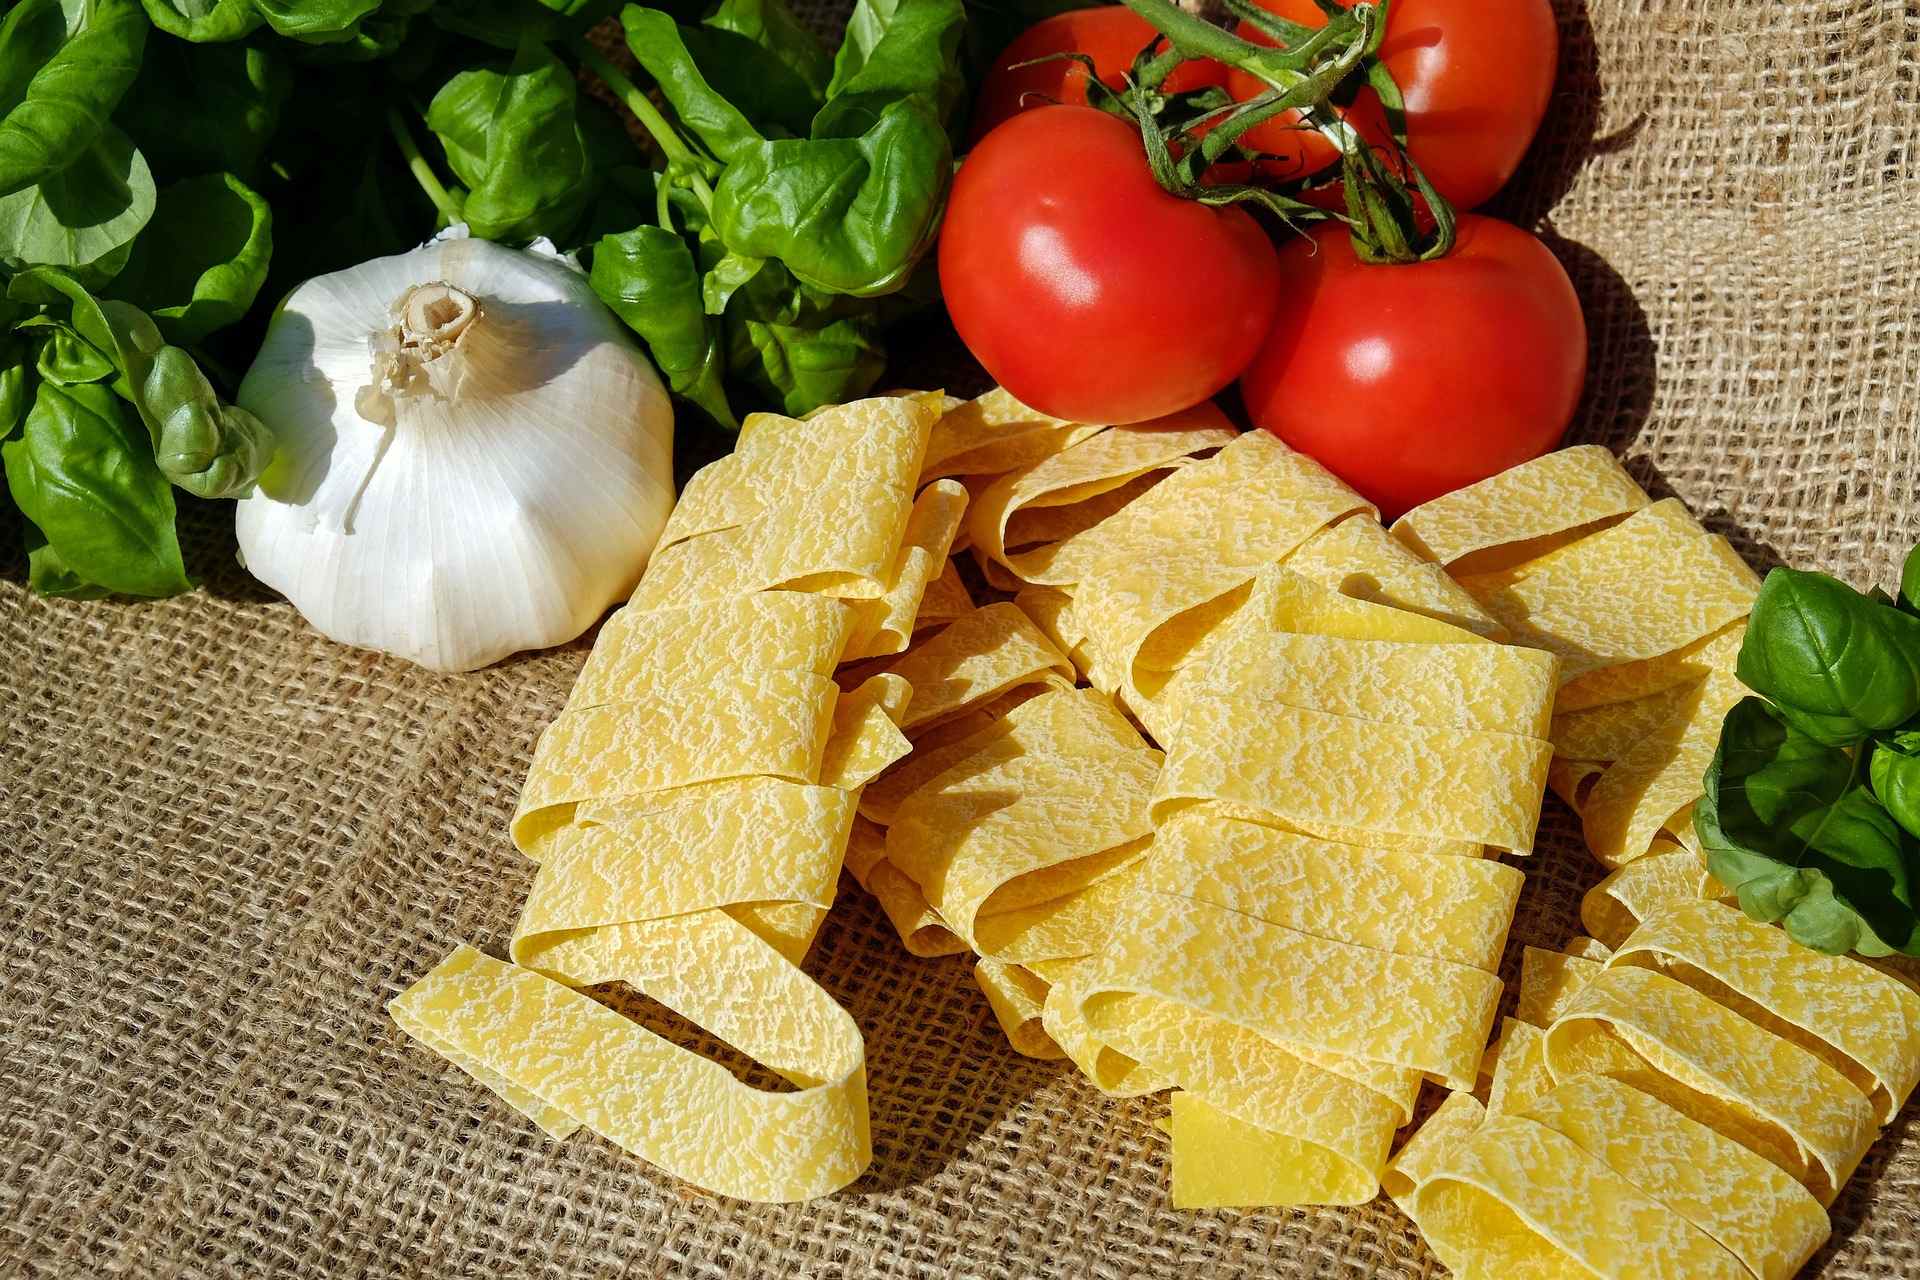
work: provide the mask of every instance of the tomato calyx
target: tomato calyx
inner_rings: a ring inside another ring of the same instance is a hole
[[[1333,218],[1348,225],[1358,257],[1371,263],[1407,263],[1442,257],[1452,249],[1456,230],[1455,212],[1406,153],[1403,95],[1379,58],[1390,0],[1363,0],[1346,7],[1329,0],[1316,0],[1328,20],[1317,28],[1277,17],[1248,0],[1223,0],[1226,11],[1276,43],[1255,43],[1164,0],[1123,0],[1126,5],[1165,37],[1142,51],[1123,89],[1089,85],[1089,103],[1129,119],[1139,128],[1150,169],[1161,186],[1173,194],[1213,206],[1247,202],[1266,208],[1292,227]],[[1238,152],[1240,137],[1279,119],[1322,134],[1339,150],[1345,209],[1334,209],[1299,198],[1302,186],[1209,180],[1209,171]],[[1218,87],[1173,96],[1159,92],[1169,75],[1188,59],[1207,59],[1246,73],[1265,86],[1265,91],[1240,101]],[[1389,150],[1369,141],[1335,108],[1362,83],[1372,88],[1385,113],[1394,143]]]

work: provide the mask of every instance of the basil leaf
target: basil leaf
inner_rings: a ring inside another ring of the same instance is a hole
[[[7,340],[9,362],[0,369],[0,441],[12,438],[21,427],[31,406],[35,386],[24,358],[25,347],[16,339]]]
[[[761,130],[803,137],[823,103],[832,72],[832,57],[780,0],[724,0],[717,11],[696,27],[680,27],[681,38],[710,86],[733,103]]]
[[[779,258],[802,283],[833,292],[864,296],[897,290],[932,242],[944,206],[953,160],[943,125],[920,100],[907,97],[886,108],[870,130],[856,138],[761,141],[737,153],[717,185],[712,212],[714,226],[731,251],[750,257]]]
[[[44,301],[61,296],[70,302],[73,327],[86,341],[112,357],[119,373],[111,387],[135,407],[150,435],[153,458],[162,473],[188,492],[211,499],[246,495],[273,455],[274,441],[265,426],[248,411],[221,402],[187,351],[167,344],[152,320],[137,308],[118,300],[98,301],[66,273],[39,267],[15,278],[10,290],[13,297]]]
[[[1757,599],[1738,661],[1737,674],[1744,684],[1772,701],[1801,731],[1830,746],[1852,746],[1874,733],[1896,728],[1920,713],[1920,619],[1863,596],[1826,574],[1777,568],[1767,576]]]
[[[673,391],[701,409],[716,422],[732,431],[739,428],[722,386],[723,364],[716,323],[704,311],[699,273],[691,250],[680,236],[658,226],[643,226],[601,239],[594,249],[589,279],[595,292],[646,344]]]
[[[717,158],[730,162],[753,146],[762,144],[761,135],[735,105],[710,85],[684,41],[679,25],[666,12],[629,5],[621,16],[628,45],[643,68],[655,81],[682,124],[696,135]]]
[[[146,19],[134,0],[23,0],[0,27],[0,196],[22,192],[62,171],[100,138],[114,109],[139,70],[147,29]]]
[[[400,60],[397,56],[414,31],[411,16],[394,14],[392,5],[388,4],[381,10],[365,17],[339,39],[312,42],[302,53],[301,60],[308,65],[362,64],[391,59],[390,66],[397,66]]]
[[[944,126],[966,91],[960,70],[959,51],[966,19],[961,0],[860,0],[849,21],[847,35],[838,55],[826,105],[811,125],[812,138],[855,137],[870,131],[889,107],[908,98],[921,101]]]
[[[1908,729],[1874,743],[1869,763],[1869,775],[1872,788],[1879,801],[1909,834],[1920,837],[1920,730]]]
[[[35,525],[27,521],[24,531],[24,541],[28,554],[30,588],[41,595],[82,600],[100,599],[112,594],[105,588],[88,582],[71,568]]]
[[[259,27],[265,18],[250,0],[143,0],[146,12],[155,27],[182,40],[200,43],[220,43],[241,39]]]
[[[175,40],[155,40],[148,49],[140,74],[115,115],[116,122],[131,136],[156,173],[170,179],[224,171],[251,178],[281,119],[293,85],[285,61],[263,49],[245,45],[194,45]],[[181,84],[193,84],[193,93],[180,93]]]
[[[78,267],[97,262],[130,243],[146,225],[155,207],[156,191],[147,163],[124,133],[110,125],[69,166],[36,185],[0,197],[0,257],[12,263]]]
[[[1913,880],[1920,871],[1920,848],[1860,781],[1858,762],[1843,749],[1816,740],[1761,699],[1748,697],[1730,710],[1694,818],[1711,873],[1735,891],[1746,914],[1762,922],[1780,921],[1796,942],[1827,953],[1920,954],[1920,916],[1914,911]]]
[[[777,60],[804,87],[811,98],[823,101],[833,74],[833,57],[783,0],[723,0],[716,10],[701,25],[710,30],[727,32],[742,37]]]
[[[710,316],[723,314],[733,294],[741,287],[753,279],[766,263],[765,259],[744,257],[727,251],[705,273],[702,283],[703,307]]]
[[[885,359],[870,312],[845,299],[815,296],[771,263],[737,292],[725,318],[728,369],[790,415],[799,416],[823,404],[843,403],[866,394],[884,371]]]
[[[356,37],[361,21],[380,7],[381,0],[251,0],[276,33],[300,41],[318,44],[343,42]]]
[[[562,239],[595,195],[594,171],[577,111],[577,82],[571,72],[542,45],[528,40],[506,70],[468,70],[453,77],[434,98],[427,113],[427,124],[441,139],[453,171],[470,189],[462,209],[475,236],[498,240],[526,240],[541,235]]]
[[[65,386],[107,381],[117,375],[117,368],[111,358],[81,337],[68,324],[53,321],[22,330],[37,333],[43,338],[35,363],[36,370],[43,379]]]
[[[137,240],[131,259],[113,285],[112,294],[147,311],[166,338],[176,344],[191,345],[242,319],[266,281],[272,248],[271,212],[266,202],[232,174],[215,173],[177,183],[159,194],[156,212],[146,234]]]
[[[1916,546],[1908,555],[1904,563],[1900,591],[1899,602],[1903,609],[1910,613],[1920,612],[1920,546]]]
[[[9,488],[17,505],[44,537],[53,557],[42,555],[41,581],[68,592],[85,584],[128,595],[166,596],[190,589],[174,527],[175,507],[168,481],[155,464],[147,444],[111,390],[100,383],[67,387],[41,382],[19,438],[0,446]]]

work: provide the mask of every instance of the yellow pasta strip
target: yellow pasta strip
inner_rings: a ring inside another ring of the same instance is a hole
[[[916,633],[951,622],[971,611],[974,604],[968,589],[956,570],[953,561],[949,560],[944,563],[935,579],[929,583],[915,618],[914,628]]]
[[[868,1159],[867,1112],[859,1033],[849,1017],[822,994],[808,1011],[830,1032],[837,1055],[814,1066],[828,1078],[792,1093],[771,1093],[747,1088],[718,1063],[681,1049],[568,986],[462,946],[388,1007],[403,1029],[490,1083],[499,1082],[537,1100],[545,1115],[585,1125],[630,1151],[699,1186],[747,1199],[801,1199],[834,1191],[859,1175]],[[706,1117],[697,1127],[677,1122],[688,1111]],[[785,962],[767,948],[768,969]]]
[[[1063,547],[1050,570],[1050,580],[1074,582],[1075,615],[1088,630],[1100,668],[1113,673],[1122,691],[1134,686],[1136,660],[1157,671],[1169,671],[1233,610],[1232,596],[1266,567],[1278,563],[1320,529],[1366,507],[1359,498],[1319,466],[1260,431],[1241,436],[1210,459],[1182,469],[1116,515]]]
[[[1225,818],[1206,805],[1185,810],[1160,827],[1144,884],[1153,891],[1248,914],[1324,938],[1336,939],[1377,950],[1429,956],[1490,971],[1497,968],[1523,877],[1519,869],[1492,861],[1363,848]],[[1447,921],[1450,928],[1417,939],[1406,926],[1407,919]]]
[[[1351,1178],[1348,1166],[1338,1153],[1279,1132],[1243,1122],[1187,1090],[1172,1092],[1170,1132],[1173,1142],[1171,1204],[1179,1210],[1300,1203],[1325,1198],[1325,1189]]]
[[[1529,1117],[1562,1134],[1714,1239],[1763,1280],[1782,1280],[1796,1272],[1826,1238],[1830,1229],[1822,1205],[1787,1174],[1643,1093],[1605,1077],[1584,1076],[1550,1092],[1526,1108]]]
[[[1561,450],[1501,472],[1485,481],[1437,498],[1402,517],[1393,525],[1393,534],[1426,558],[1455,570],[1472,555],[1520,547],[1524,559],[1536,559],[1543,552],[1542,541],[1623,517],[1649,504],[1648,497],[1608,450],[1599,446],[1587,445]]]
[[[1320,823],[1361,830],[1469,841],[1522,852],[1531,848],[1551,750],[1546,742],[1506,733],[1472,733],[1385,724],[1306,710],[1256,721],[1248,705],[1196,699],[1183,704],[1179,723],[1182,742],[1243,741],[1246,749],[1229,757],[1198,747],[1173,750],[1155,798],[1155,815],[1164,819],[1188,803],[1215,799],[1253,807],[1289,824]],[[1395,780],[1390,788],[1379,784],[1384,776]]]
[[[889,676],[908,679],[916,692],[902,719],[915,738],[915,752],[866,793],[848,864],[881,901],[909,949],[921,954],[972,949],[980,954],[973,974],[1015,1050],[1030,1056],[1055,1059],[1063,1053],[1042,1024],[1048,977],[1102,945],[1117,898],[1132,890],[1147,843],[1146,803],[1160,759],[1100,694],[1072,689],[1072,666],[1020,609],[1003,603],[969,611],[888,666]]]
[[[966,490],[956,482],[944,479],[929,486],[919,495],[910,511],[900,548],[886,581],[884,593],[877,599],[862,600],[853,612],[854,634],[844,649],[843,660],[898,653],[907,647],[922,615],[925,595],[948,563],[947,556],[962,522],[967,502]]]
[[[1519,1018],[1509,1018],[1504,1024],[1497,1047],[1486,1111],[1492,1118],[1525,1109],[1554,1088],[1554,1079],[1548,1067],[1545,1051],[1545,1030]]]
[[[1850,957],[1823,955],[1792,944],[1783,931],[1748,920],[1737,908],[1714,900],[1679,903],[1627,938],[1613,963],[1673,962],[1705,974],[1755,1006],[1750,1021],[1763,1011],[1770,1029],[1789,1036],[1811,1050],[1815,1047],[1786,1029],[1791,1028],[1834,1049],[1857,1067],[1857,1074],[1841,1067],[1855,1085],[1873,1096],[1881,1123],[1889,1123],[1920,1080],[1920,995],[1905,984]]]
[[[1156,422],[1109,429],[998,478],[982,491],[969,510],[969,531],[974,548],[1027,582],[1053,581],[1051,567],[1062,554],[1056,545],[1090,529],[1118,511],[1102,497],[1119,492],[1130,502],[1144,490],[1132,488],[1134,482],[1180,465],[1192,456],[1230,444],[1237,434],[1210,403]],[[1102,515],[1089,521],[1084,515],[1044,527],[1020,527],[1023,513],[1088,507]]]
[[[1464,579],[1461,584],[1520,641],[1559,653],[1566,662],[1566,677],[1673,653],[1747,615],[1758,589],[1758,579],[1719,537],[1702,530],[1676,498],[1649,505],[1612,528],[1556,550],[1518,569]]]
[[[1406,1212],[1411,1213],[1409,1201],[1412,1192],[1443,1168],[1448,1157],[1473,1135],[1486,1120],[1486,1107],[1471,1094],[1456,1092],[1448,1095],[1432,1115],[1409,1138],[1395,1154],[1382,1177],[1383,1190]]]
[[[973,974],[1011,1046],[1025,1056],[1045,1060],[1059,1059],[1065,1055],[1043,1028],[1043,1014],[1048,984],[1025,967],[982,956],[974,965]]]
[[[1521,980],[1515,1017],[1543,1029],[1552,1023],[1585,985],[1601,972],[1605,961],[1530,947],[1524,948]]]
[[[1024,406],[1002,389],[997,388],[973,401],[960,403],[947,410],[934,427],[926,451],[922,483],[946,476],[997,474],[1024,466],[1064,449],[1100,431],[1101,427],[1056,419]]]
[[[468,1070],[557,1138],[582,1124],[677,1175],[725,1195],[782,1202],[825,1194],[855,1179],[869,1160],[863,1043],[852,1019],[797,967],[829,905],[853,830],[860,789],[910,750],[901,729],[913,692],[906,680],[886,671],[835,683],[835,666],[850,655],[903,646],[960,520],[959,485],[937,484],[911,497],[936,410],[934,396],[870,400],[803,421],[756,416],[735,453],[696,478],[633,602],[607,625],[567,708],[541,737],[514,822],[515,843],[541,865],[505,965],[464,947],[389,1006],[401,1027]],[[788,1093],[752,1088],[718,1063],[665,1040],[576,989],[619,981],[674,1010],[793,1085]]]
[[[1439,566],[1415,557],[1374,519],[1350,517],[1316,533],[1285,561],[1288,568],[1330,589],[1355,598],[1423,614],[1490,638],[1504,638],[1504,629]]]
[[[731,455],[714,466],[732,465],[742,478],[779,498],[742,523],[706,527],[680,515],[687,502],[678,506],[631,604],[646,610],[777,588],[808,591],[850,600],[876,600],[886,595],[913,504],[913,486],[925,448],[930,410],[913,399],[869,400],[778,433],[793,448]],[[832,458],[811,471],[824,479],[811,486],[792,470],[795,456]]]
[[[968,613],[888,667],[889,672],[906,680],[914,691],[901,726],[913,734],[1052,671],[1071,682],[1075,671],[1040,629],[1014,603],[991,604]]]
[[[975,919],[997,902],[1004,908],[1021,879],[1128,845],[1148,834],[1147,800],[1161,761],[1100,695],[1089,690],[1046,693],[1014,710],[1002,722],[1008,730],[925,784],[899,806],[887,831],[887,859],[922,886],[932,904],[959,936],[972,939]],[[1059,895],[1047,889],[1038,901]]]
[[[864,818],[856,818],[846,853],[846,869],[862,887],[878,900],[909,954],[925,958],[965,953],[969,949],[967,943],[956,936],[930,907],[918,885],[885,860],[885,833]]]
[[[1815,1161],[1813,1189],[1825,1201],[1844,1182],[1877,1134],[1876,1115],[1867,1098],[1841,1073],[1804,1048],[1760,1028],[1683,983],[1650,970],[1618,963],[1618,957],[1605,972],[1585,987],[1548,1031],[1547,1054],[1557,1078],[1564,1073],[1562,1063],[1579,1038],[1599,1028],[1618,1036],[1669,1079],[1762,1120],[1788,1136]]]
[[[1669,845],[1667,850],[1629,862],[1605,877],[1584,895],[1580,909],[1582,921],[1590,934],[1612,948],[1621,945],[1643,920],[1649,919],[1675,905],[1707,896],[1714,883],[1701,861],[1683,849]]]
[[[1461,1275],[1590,1278],[1597,1275],[1612,1280],[1748,1280],[1748,1269],[1712,1236],[1581,1147],[1576,1141],[1523,1113],[1488,1120],[1469,1140],[1459,1144],[1409,1197],[1411,1213],[1440,1258]]]

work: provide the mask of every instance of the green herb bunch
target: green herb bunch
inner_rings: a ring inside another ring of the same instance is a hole
[[[1865,595],[1824,574],[1775,568],[1763,583],[1738,660],[1738,678],[1760,696],[1744,698],[1728,714],[1694,819],[1710,869],[1755,920],[1779,921],[1796,941],[1822,952],[1920,955],[1920,918],[1914,891],[1920,887],[1920,547],[1906,561],[1898,598],[1878,589]]]
[[[837,57],[800,26],[781,0],[725,0],[710,14],[629,8],[619,17],[649,87],[644,91],[586,42],[589,30],[615,16],[619,0],[17,0],[0,23],[0,445],[11,503],[24,519],[32,587],[46,594],[164,596],[191,587],[175,528],[177,489],[204,499],[245,495],[272,458],[271,428],[229,403],[276,299],[306,278],[413,247],[454,221],[503,244],[545,238],[580,256],[598,293],[639,333],[676,392],[724,428],[749,406],[800,412],[868,391],[882,369],[881,326],[931,294],[919,265],[936,229],[953,169],[949,138],[963,94],[956,58],[965,25],[959,0],[860,0]],[[649,146],[582,83],[596,71],[641,121]]]

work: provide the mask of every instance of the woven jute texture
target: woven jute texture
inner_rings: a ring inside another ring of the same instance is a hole
[[[71,604],[29,598],[16,530],[0,559],[0,1277],[131,1277],[1138,1276],[1428,1277],[1442,1273],[1393,1208],[1190,1214],[1170,1210],[1156,1100],[1112,1104],[1063,1067],[1011,1054],[961,962],[908,959],[871,903],[847,884],[808,966],[863,1027],[869,1052],[875,1163],[853,1189],[811,1205],[756,1208],[697,1194],[589,1134],[556,1145],[388,1023],[381,1006],[463,938],[501,954],[532,871],[506,840],[506,823],[536,735],[560,708],[586,644],[463,677],[440,677],[324,642],[234,564],[228,506],[207,506],[186,517],[203,591],[171,602]],[[1678,494],[1761,568],[1784,560],[1884,582],[1920,532],[1920,333],[1920,12],[1891,0],[1561,0],[1564,59],[1545,134],[1501,209],[1545,234],[1580,288],[1592,333],[1592,381],[1576,437],[1611,444],[1654,489]],[[1808,1273],[1835,1278],[1920,1276],[1920,1140],[1909,1111],[1883,1139],[1834,1208],[1835,1238]],[[1552,805],[1513,936],[1551,946],[1575,931],[1578,893],[1596,877],[1565,812]],[[959,382],[950,342],[929,330],[899,352],[899,383]]]

